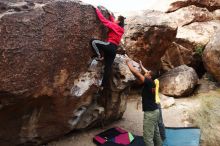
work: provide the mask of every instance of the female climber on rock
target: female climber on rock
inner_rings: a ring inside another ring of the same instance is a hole
[[[119,15],[117,20],[115,20],[112,13],[109,13],[110,15],[109,19],[106,19],[103,15],[99,9],[103,9],[106,10],[104,7],[100,6],[97,7],[99,8],[95,8],[96,12],[97,15],[100,21],[109,29],[108,33],[108,37],[106,41],[96,40],[98,39],[93,39],[91,42],[91,44],[97,55],[96,61],[97,60],[103,60],[103,58],[100,53],[101,50],[104,54],[104,72],[103,79],[101,85],[101,89],[108,87],[109,83],[109,78],[111,74],[112,70],[112,65],[114,61],[116,55],[116,51],[121,40],[122,36],[124,33],[124,21],[125,17]]]

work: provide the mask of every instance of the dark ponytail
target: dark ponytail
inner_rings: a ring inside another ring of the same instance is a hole
[[[119,23],[118,25],[123,28],[124,28],[124,21],[126,18],[120,15],[119,17],[118,15],[118,19]]]

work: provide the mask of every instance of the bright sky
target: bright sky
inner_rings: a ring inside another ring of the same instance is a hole
[[[111,11],[116,12],[133,11],[141,10],[152,9],[158,10],[165,11],[165,10],[168,6],[171,1],[175,1],[173,0],[81,0],[81,1],[98,6],[99,5],[101,5],[105,7]]]

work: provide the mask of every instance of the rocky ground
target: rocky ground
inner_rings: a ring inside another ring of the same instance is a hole
[[[102,128],[86,131],[76,134],[72,134],[68,135],[57,141],[54,141],[48,144],[48,146],[95,146],[92,141],[93,136],[106,129],[116,126],[118,126],[127,130],[137,135],[142,135],[142,124],[143,114],[141,110],[140,104],[138,104],[137,100],[132,98],[133,99],[129,99],[129,100],[126,111],[122,119],[113,123],[113,124],[106,126],[102,129]],[[189,119],[189,115],[188,111],[191,109],[194,109],[199,106],[199,102],[198,98],[178,98],[180,99],[175,99],[176,102],[173,106],[166,109],[163,109],[163,113],[165,126],[172,127],[183,127],[192,126],[191,122]]]

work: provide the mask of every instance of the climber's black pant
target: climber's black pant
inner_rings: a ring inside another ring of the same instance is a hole
[[[114,44],[109,42],[105,42],[98,40],[92,40],[91,43],[93,48],[98,56],[100,56],[100,52],[98,51],[102,51],[104,54],[104,73],[101,86],[105,87],[104,88],[108,87],[108,86],[110,82],[110,80],[109,80],[112,74],[112,65],[114,61],[116,55],[117,45]]]

